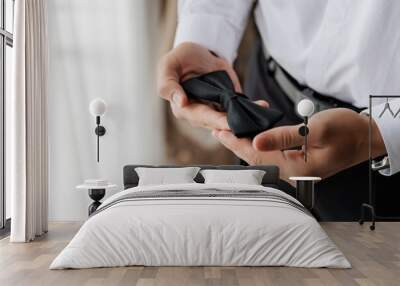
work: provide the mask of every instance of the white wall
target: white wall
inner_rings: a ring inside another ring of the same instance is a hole
[[[143,163],[165,163],[162,102],[155,94],[155,68],[157,56],[157,37],[158,1],[134,0],[52,0],[48,2],[49,28],[49,129],[50,163],[49,220],[84,220],[87,216],[87,208],[90,202],[86,191],[79,191],[74,188],[86,178],[106,178],[122,187],[122,168],[124,164]],[[100,141],[101,159],[100,165],[96,161],[96,138],[94,133],[95,121],[88,111],[89,102],[96,97],[104,98],[108,105],[108,111],[101,121],[108,131]]]

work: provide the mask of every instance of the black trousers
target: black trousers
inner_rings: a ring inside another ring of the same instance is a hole
[[[316,200],[315,209],[315,213],[318,218],[323,221],[351,221],[358,220],[360,216],[360,210],[361,204],[368,201],[368,162],[366,162],[350,168],[322,181],[316,185],[315,196]],[[246,95],[255,100],[263,99],[268,101],[271,106],[284,112],[285,116],[278,125],[298,124],[302,121],[296,115],[294,109],[294,105],[287,97],[268,71],[267,63],[260,42],[256,42],[254,46],[248,67],[244,89]],[[374,199],[377,215],[383,217],[400,217],[400,173],[390,177],[386,177],[377,173],[373,175]],[[293,193],[293,190],[286,190]]]

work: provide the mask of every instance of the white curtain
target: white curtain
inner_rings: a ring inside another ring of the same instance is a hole
[[[87,209],[91,201],[87,192],[74,188],[86,179],[105,179],[118,185],[117,189],[107,190],[106,197],[122,189],[122,169],[125,164],[165,164],[164,103],[156,94],[155,83],[156,64],[161,35],[159,27],[159,19],[160,1],[136,0],[50,0],[48,4],[49,68],[49,178],[49,221],[81,221],[87,219],[88,213]],[[95,119],[88,110],[90,101],[98,96],[107,102],[107,111],[100,121],[106,129],[106,134],[100,138],[100,163],[96,159],[96,148]]]
[[[15,5],[15,15],[13,89],[10,98],[7,98],[10,107],[6,112],[7,131],[6,135],[7,141],[7,155],[6,162],[8,169],[5,180],[9,180],[9,186],[11,190],[11,233],[10,242],[26,242],[31,240],[47,231],[48,218],[47,195],[48,190],[47,121],[47,26],[46,0],[16,0]]]

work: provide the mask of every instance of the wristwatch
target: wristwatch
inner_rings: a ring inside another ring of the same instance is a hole
[[[371,167],[371,168],[373,171],[377,171],[386,169],[390,168],[390,162],[388,156],[386,156],[382,158],[384,159],[378,160],[372,160]],[[364,110],[359,113],[366,116],[370,116],[369,114],[369,110],[367,109]]]
[[[390,168],[390,165],[388,156],[385,156],[383,159],[378,161],[374,160],[372,162],[371,167],[373,171],[377,171],[386,169]]]

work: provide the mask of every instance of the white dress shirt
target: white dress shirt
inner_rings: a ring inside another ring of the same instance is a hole
[[[273,58],[299,82],[323,94],[329,95],[359,107],[367,107],[370,94],[400,94],[400,0],[252,0],[180,0],[178,8],[178,24],[175,41],[175,45],[188,41],[201,44],[231,62],[235,60],[238,47],[252,7],[256,1],[255,18],[264,44]],[[391,168],[386,174],[390,175],[400,170],[400,118],[383,117],[375,119],[382,135],[388,152]],[[400,100],[394,100],[393,105],[396,112],[400,107]],[[382,106],[374,106],[373,110],[382,110]],[[374,104],[379,104],[380,100],[374,100]]]

